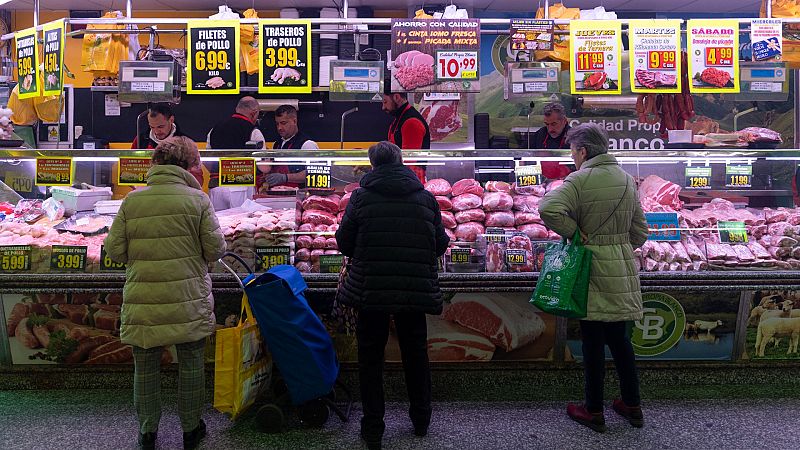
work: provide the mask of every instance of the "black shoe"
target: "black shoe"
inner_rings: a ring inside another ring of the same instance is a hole
[[[362,431],[361,436],[362,440],[367,444],[368,450],[381,450],[382,446],[382,438],[367,437]]]
[[[201,418],[199,425],[193,430],[189,432],[184,432],[183,435],[184,450],[192,450],[196,449],[199,445],[200,441],[206,436],[206,425]]]
[[[415,426],[414,429],[414,435],[418,437],[423,437],[427,436],[428,432],[428,426]]]
[[[157,434],[154,432],[143,433],[139,433],[138,442],[138,448],[142,450],[154,450],[157,437]]]

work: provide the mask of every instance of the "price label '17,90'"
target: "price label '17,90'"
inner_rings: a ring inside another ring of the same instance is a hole
[[[478,51],[443,51],[441,50],[436,52],[436,74],[438,80],[478,80]]]

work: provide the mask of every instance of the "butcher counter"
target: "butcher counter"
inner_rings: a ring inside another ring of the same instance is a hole
[[[703,271],[683,273],[656,272],[641,274],[645,307],[656,317],[634,327],[633,341],[640,359],[697,361],[732,361],[744,359],[777,360],[794,357],[787,354],[788,342],[766,349],[763,357],[755,346],[759,311],[794,298],[794,291],[800,290],[800,271]],[[468,274],[442,273],[439,280],[445,295],[444,319],[429,316],[429,347],[432,363],[519,363],[541,367],[551,363],[580,360],[580,337],[576,321],[556,318],[538,311],[527,303],[537,279],[536,273]],[[0,275],[0,296],[4,320],[0,325],[0,360],[5,365],[34,364],[56,364],[43,347],[27,349],[9,328],[13,309],[21,304],[59,320],[72,317],[79,310],[78,321],[88,327],[101,327],[97,318],[120,300],[125,277],[122,273],[106,274],[34,274]],[[336,274],[305,274],[308,301],[320,315],[331,333],[341,361],[355,362],[355,338],[330,314],[338,278]],[[232,317],[239,311],[241,292],[239,285],[232,275],[212,274],[218,323],[221,327],[233,323]],[[387,361],[400,361],[396,339],[391,336],[387,351]]]

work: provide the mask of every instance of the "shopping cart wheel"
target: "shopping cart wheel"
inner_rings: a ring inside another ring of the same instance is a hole
[[[298,414],[300,420],[307,426],[313,428],[320,428],[325,425],[330,415],[330,411],[327,403],[323,399],[319,398],[310,401],[299,407]]]
[[[257,411],[256,421],[261,430],[266,433],[273,434],[279,433],[284,430],[286,423],[286,418],[281,408],[274,404],[266,404]]]

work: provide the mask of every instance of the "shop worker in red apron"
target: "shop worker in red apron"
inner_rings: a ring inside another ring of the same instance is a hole
[[[561,103],[548,103],[544,108],[543,112],[544,118],[542,127],[534,133],[530,141],[530,149],[570,149],[569,144],[566,143],[566,135],[570,128],[567,120],[565,108]],[[565,165],[555,161],[542,161],[542,174],[545,178],[552,179],[563,179],[574,170],[569,165]]]
[[[282,105],[276,109],[275,114],[276,127],[280,139],[273,144],[273,150],[319,150],[319,145],[299,130],[298,121],[298,110],[290,105]],[[306,175],[306,170],[304,166],[262,166],[258,169],[264,174],[259,174],[258,186],[261,192],[275,186],[284,186],[299,187],[305,183]]]
[[[383,96],[382,110],[395,118],[389,128],[387,140],[404,150],[430,149],[430,134],[427,122],[417,110],[408,102],[405,94],[395,93],[387,91]],[[418,166],[409,166],[423,184],[426,183],[425,168]]]

